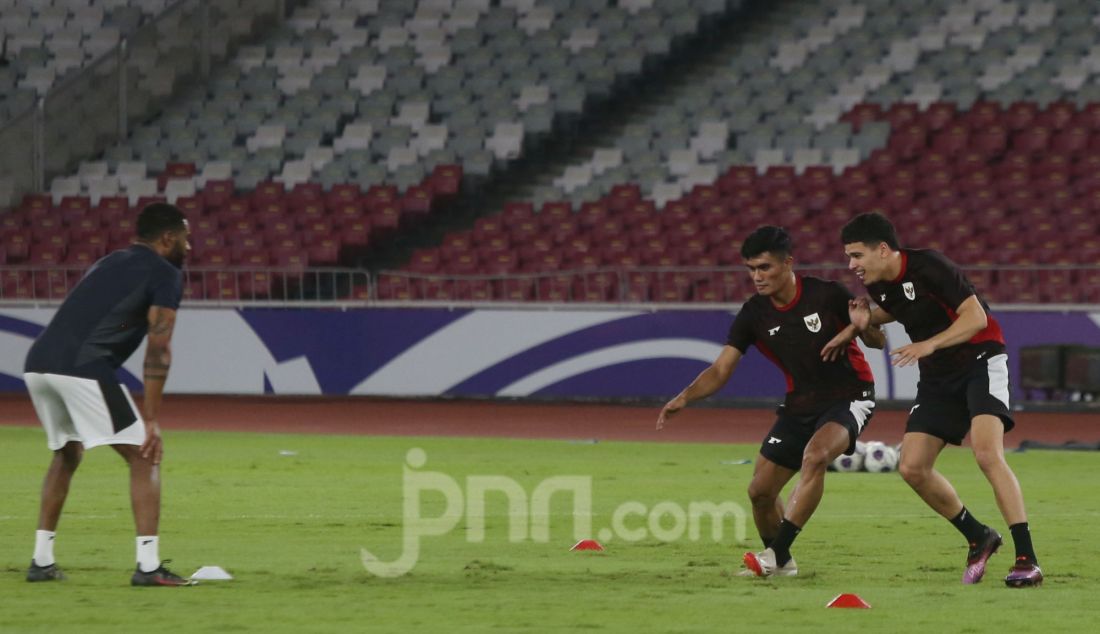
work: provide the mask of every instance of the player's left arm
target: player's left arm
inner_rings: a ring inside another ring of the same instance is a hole
[[[868,347],[882,349],[885,345],[885,335],[879,326],[872,324],[872,314],[869,301],[867,297],[853,298],[845,291],[847,295],[847,311],[848,325],[823,347],[821,354],[822,359],[827,362],[831,362],[839,358],[846,350],[851,341],[858,336]]]
[[[957,318],[948,328],[923,341],[912,343],[892,351],[893,365],[901,367],[916,363],[922,358],[932,354],[937,350],[968,342],[988,325],[988,317],[976,295],[970,295],[956,309]]]
[[[146,427],[146,438],[141,448],[142,457],[151,458],[155,465],[160,463],[163,453],[163,447],[159,425],[159,415],[164,389],[172,359],[170,342],[173,334],[177,311],[166,307],[153,305],[149,309],[147,317],[149,326],[143,376],[144,392],[144,412]]]

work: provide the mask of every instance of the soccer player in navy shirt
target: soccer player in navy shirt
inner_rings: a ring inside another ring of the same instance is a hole
[[[1011,532],[1016,547],[1016,560],[1005,581],[1011,587],[1038,586],[1043,579],[1032,545],[1022,492],[1016,477],[1004,458],[1004,434],[1015,426],[1009,410],[1009,386],[1004,337],[995,317],[957,266],[935,250],[901,249],[892,223],[879,213],[867,213],[856,217],[843,228],[841,236],[851,269],[859,277],[878,306],[871,314],[871,325],[899,321],[913,342],[891,352],[894,366],[919,365],[920,377],[915,404],[911,409],[903,441],[899,467],[902,477],[930,507],[952,523],[967,538],[969,549],[963,584],[979,583],[984,574],[987,560],[1001,546],[1002,538],[994,529],[978,521],[963,504],[950,482],[933,467],[946,444],[960,445],[968,432],[976,461],[992,487],[998,507]]]
[[[728,340],[715,362],[661,409],[657,423],[658,430],[689,403],[712,395],[728,381],[743,356],[753,344],[785,373],[788,391],[773,427],[763,442],[748,491],[755,523],[766,549],[760,553],[745,553],[746,574],[788,576],[797,574],[797,566],[790,552],[791,545],[822,499],[826,468],[840,453],[852,454],[856,440],[874,412],[874,383],[870,368],[854,339],[859,334],[872,347],[882,348],[885,340],[880,330],[869,326],[869,304],[856,300],[843,285],[794,273],[791,238],[781,227],[764,226],[747,236],[740,252],[758,293],[743,304],[729,331]],[[780,496],[782,488],[801,470],[800,480],[791,494],[785,512]]]
[[[69,294],[43,332],[32,345],[26,358],[24,378],[37,414],[47,434],[47,442],[54,455],[44,481],[34,556],[27,574],[27,581],[51,581],[65,578],[55,560],[53,547],[57,526],[71,481],[85,449],[108,444],[129,464],[131,499],[137,531],[137,568],[130,579],[133,586],[178,586],[190,583],[166,569],[159,558],[160,467],[163,451],[158,415],[171,360],[170,342],[182,293],[182,266],[189,248],[187,221],[178,208],[159,202],[146,207],[137,218],[135,243],[129,248],[113,252],[96,262]],[[148,340],[144,364],[144,420],[124,387],[120,385],[115,373],[147,336]]]

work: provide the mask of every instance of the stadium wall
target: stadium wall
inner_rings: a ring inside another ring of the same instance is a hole
[[[335,309],[185,308],[180,312],[173,343],[174,363],[166,390],[176,393],[225,394],[348,395],[579,398],[662,398],[674,394],[717,357],[734,313],[719,310],[501,309],[392,308]],[[1074,312],[1004,311],[996,313],[1008,340],[1014,392],[1018,394],[1019,347],[1045,343],[1072,343],[1100,346],[1100,313]],[[0,308],[0,391],[23,391],[22,365],[29,346],[53,314],[54,308]],[[774,398],[784,391],[784,376],[755,350],[746,356],[731,382],[717,395],[721,398]],[[875,373],[879,399],[909,399],[916,391],[917,369],[889,367],[887,351],[865,351]],[[120,378],[133,388],[139,388],[144,349],[139,349],[125,366]],[[889,343],[897,347],[909,342],[899,325],[888,326]]]

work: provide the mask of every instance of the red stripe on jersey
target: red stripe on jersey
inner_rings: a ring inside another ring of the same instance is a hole
[[[901,259],[901,265],[899,274],[890,282],[894,284],[900,283],[902,279],[905,275],[907,271],[907,251],[900,251]]]
[[[994,316],[987,313],[987,326],[972,337],[967,343],[975,344],[990,341],[998,342],[1003,345],[1006,344],[1002,329]],[[931,295],[944,309],[953,324],[958,318],[956,311],[947,305],[937,296]]]
[[[848,350],[848,355],[852,366],[860,380],[865,381],[870,383],[874,383],[874,377],[870,367],[860,348],[854,339],[849,343]]]
[[[787,386],[787,393],[792,392],[794,388],[792,376],[774,353],[765,345],[758,341],[755,343],[759,350],[782,371],[785,377]]]
[[[1004,335],[999,323],[993,315],[987,313],[987,326],[970,340],[971,343],[979,343],[989,341],[994,341],[1006,346]]]
[[[772,303],[773,307],[778,311],[783,312],[789,311],[797,305],[801,297],[803,288],[802,277],[796,274],[796,294],[790,302],[784,305],[778,305],[773,298]]]

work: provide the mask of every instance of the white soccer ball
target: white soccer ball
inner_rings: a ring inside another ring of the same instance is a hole
[[[867,472],[890,472],[896,470],[898,459],[898,452],[892,447],[880,442],[870,442],[867,447],[867,452],[864,458],[864,467]]]
[[[832,467],[837,471],[842,472],[856,472],[862,469],[864,462],[864,456],[857,451],[851,455],[840,454],[832,463]]]

